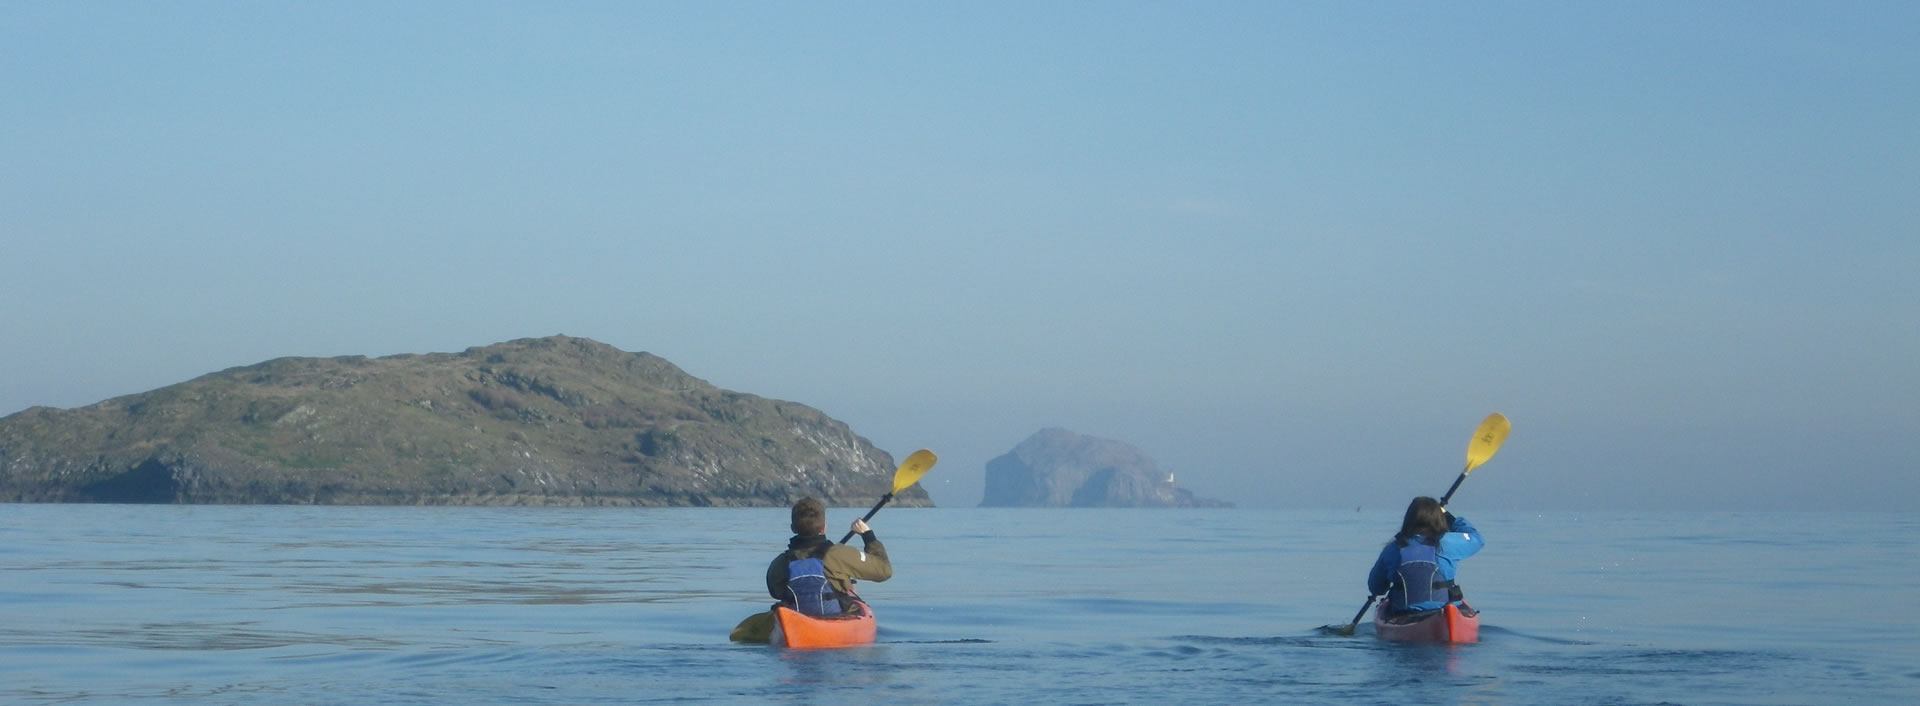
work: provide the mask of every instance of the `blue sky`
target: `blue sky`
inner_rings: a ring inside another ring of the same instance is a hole
[[[1919,357],[1920,7],[1911,3],[793,3],[176,3],[13,2],[0,4],[0,324],[0,415],[39,405],[74,407],[276,357],[440,352],[557,332],[660,355],[721,387],[814,405],[897,457],[927,446],[943,457],[925,483],[943,506],[977,504],[985,462],[1048,425],[1136,444],[1198,494],[1271,507],[1379,507],[1446,490],[1480,417],[1501,410],[1516,426],[1508,445],[1461,490],[1456,506],[1532,509],[1906,509],[1920,493]]]

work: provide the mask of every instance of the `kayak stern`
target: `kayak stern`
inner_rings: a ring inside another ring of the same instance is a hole
[[[1449,604],[1442,610],[1427,614],[1415,620],[1405,622],[1388,619],[1386,606],[1382,604],[1375,610],[1374,623],[1376,636],[1382,640],[1396,642],[1416,642],[1458,644],[1478,642],[1478,612],[1461,611],[1461,607]]]
[[[877,623],[870,607],[862,601],[855,601],[857,612],[849,615],[824,618],[813,617],[779,606],[773,608],[777,619],[770,641],[773,645],[796,649],[825,649],[849,647],[870,644],[875,641],[877,634]]]

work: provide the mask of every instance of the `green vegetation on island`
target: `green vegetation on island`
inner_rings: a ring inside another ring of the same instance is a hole
[[[838,506],[860,505],[888,491],[895,463],[845,424],[805,405],[720,389],[648,353],[630,353],[587,339],[553,335],[446,353],[381,357],[283,358],[214,373],[178,384],[69,410],[35,407],[0,419],[0,502],[731,506],[783,506],[808,494]],[[900,492],[896,505],[931,506],[923,489]]]

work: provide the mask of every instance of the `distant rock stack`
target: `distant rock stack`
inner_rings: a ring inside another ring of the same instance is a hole
[[[1134,507],[1149,508],[1232,507],[1232,503],[1199,497],[1174,485],[1174,473],[1160,471],[1155,461],[1135,447],[1121,442],[1082,435],[1063,429],[1045,428],[986,465],[985,493],[980,507]]]

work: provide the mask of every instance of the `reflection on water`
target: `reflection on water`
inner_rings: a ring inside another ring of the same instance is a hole
[[[1467,667],[1468,663],[1466,659],[1475,645],[1393,643],[1381,643],[1375,654],[1384,656],[1380,668],[1387,673],[1396,673],[1411,679],[1424,679],[1442,677],[1453,679],[1472,676]]]

